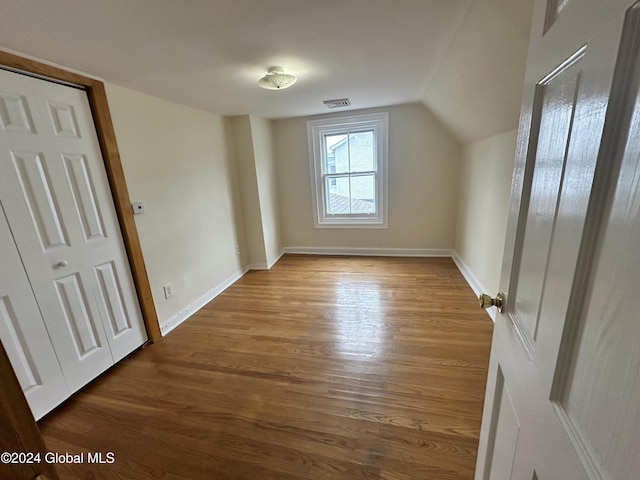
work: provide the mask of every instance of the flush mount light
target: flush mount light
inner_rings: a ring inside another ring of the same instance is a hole
[[[283,68],[279,66],[273,66],[268,68],[268,71],[266,75],[258,80],[258,85],[263,88],[273,90],[284,89],[293,85],[297,80],[297,76],[290,74],[285,74]]]

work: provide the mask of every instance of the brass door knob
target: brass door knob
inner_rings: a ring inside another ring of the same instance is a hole
[[[502,314],[503,308],[503,304],[504,296],[502,292],[499,292],[494,298],[487,294],[482,294],[478,297],[479,303],[481,308],[485,309],[493,306],[497,307],[498,312]]]

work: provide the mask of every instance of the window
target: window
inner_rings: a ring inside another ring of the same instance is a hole
[[[387,163],[388,113],[383,113],[312,121],[307,122],[311,163],[314,216],[315,228],[358,227],[387,228]]]

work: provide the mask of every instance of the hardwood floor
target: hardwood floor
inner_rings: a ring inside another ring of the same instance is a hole
[[[57,465],[62,478],[68,479],[269,480],[337,479],[426,480],[473,479],[473,474],[493,325],[450,258],[424,258],[315,257],[286,255],[269,271],[251,271],[160,342],[135,353],[88,386],[39,424],[49,450],[60,453],[101,452],[108,462],[107,452],[113,452],[113,464],[88,464],[86,453],[81,464]]]

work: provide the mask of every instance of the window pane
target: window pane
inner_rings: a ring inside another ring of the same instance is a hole
[[[349,171],[349,166],[347,134],[333,134],[324,136],[326,165],[324,166],[325,170],[325,173],[345,173]]]
[[[376,170],[375,163],[374,138],[374,133],[371,129],[370,131],[350,133],[349,138],[350,164],[350,171],[355,172],[372,171]]]
[[[336,214],[349,214],[350,212],[349,206],[350,190],[349,177],[328,177],[326,180],[326,184],[327,214],[335,215]]]
[[[376,213],[375,198],[375,182],[374,175],[360,175],[351,177],[351,213],[355,214],[364,213]]]

